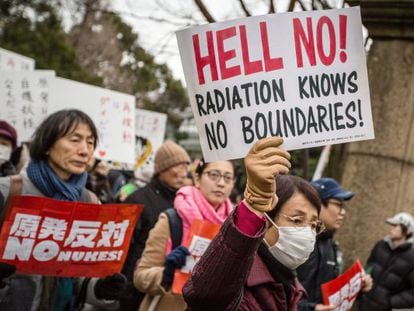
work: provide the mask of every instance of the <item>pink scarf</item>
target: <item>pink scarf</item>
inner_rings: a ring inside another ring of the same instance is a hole
[[[232,203],[228,198],[216,209],[207,201],[199,189],[193,186],[187,186],[179,189],[176,194],[174,202],[174,206],[182,220],[183,226],[183,236],[182,243],[187,240],[193,220],[198,219],[221,225],[233,209]]]

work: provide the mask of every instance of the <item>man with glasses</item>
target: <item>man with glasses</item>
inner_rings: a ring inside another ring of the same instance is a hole
[[[324,177],[312,182],[313,186],[318,190],[322,203],[322,207],[319,217],[326,231],[317,236],[314,250],[307,261],[297,269],[298,278],[308,293],[308,297],[300,302],[298,310],[302,311],[307,310],[314,310],[321,311],[334,310],[334,306],[329,306],[323,305],[320,285],[327,282],[337,277],[341,272],[342,257],[337,245],[333,238],[334,233],[339,229],[346,213],[345,202],[353,199],[354,193],[343,189],[335,179]]]

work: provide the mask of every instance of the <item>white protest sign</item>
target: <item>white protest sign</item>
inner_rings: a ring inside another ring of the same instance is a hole
[[[35,129],[43,120],[47,113],[53,81],[55,75],[54,71],[0,71],[0,119],[5,120],[16,128],[18,135],[18,142],[24,142],[29,141]]]
[[[72,108],[82,110],[90,116],[98,129],[99,135],[99,143],[95,152],[95,156],[101,159],[123,162],[133,164],[135,157],[134,151],[135,149],[135,100],[134,96],[78,82],[61,78],[55,79],[51,103],[49,107],[49,113],[59,110]]]
[[[200,137],[203,154],[207,161],[242,158],[256,140],[269,136],[284,136],[284,149],[291,150],[374,138],[365,55],[363,44],[360,9],[355,7],[346,9],[274,14],[240,19],[186,29],[178,32],[177,37],[191,105]]]
[[[17,70],[30,71],[34,70],[35,64],[35,60],[31,58],[27,57],[11,51],[5,50],[7,49],[0,48],[0,70]]]
[[[136,153],[135,169],[148,169],[152,170],[153,168],[155,152],[162,144],[164,140],[167,120],[167,116],[166,114],[140,109],[135,109],[135,123]]]

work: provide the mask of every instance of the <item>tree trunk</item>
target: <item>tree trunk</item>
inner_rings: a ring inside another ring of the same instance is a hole
[[[349,205],[345,222],[338,235],[339,242],[344,253],[347,266],[358,257],[364,264],[375,243],[386,235],[389,229],[384,220],[399,211],[404,211],[414,214],[414,25],[414,0],[395,1],[391,0],[367,0],[365,1],[347,1],[352,5],[360,5],[363,24],[367,27],[373,42],[368,58],[368,70],[375,134],[374,140],[350,144],[346,154],[342,183],[346,189],[354,191],[356,195]]]

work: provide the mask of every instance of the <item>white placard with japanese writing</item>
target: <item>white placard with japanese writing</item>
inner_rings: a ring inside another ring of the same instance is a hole
[[[164,140],[167,120],[167,114],[159,113],[142,109],[136,109],[135,114],[135,124],[136,146],[136,156],[135,169],[142,170],[153,170],[155,152],[162,144]]]
[[[8,122],[16,128],[18,135],[18,142],[24,142],[29,141],[36,128],[42,121],[47,114],[48,106],[50,102],[50,98],[53,81],[55,75],[54,71],[39,70],[37,71],[0,71],[0,119]]]
[[[33,59],[19,54],[2,48],[0,48],[0,70],[15,70],[19,71],[21,70],[26,71],[30,71],[34,70],[35,66],[35,60]]]
[[[207,161],[243,158],[253,143],[259,139],[270,136],[284,136],[283,148],[289,150],[362,140],[373,139],[374,135],[360,12],[359,6],[345,9],[273,14],[234,20],[190,28],[176,32],[191,105],[200,137],[203,154]]]
[[[135,100],[134,96],[66,79],[56,77],[52,96],[53,102],[49,109],[49,113],[59,110],[72,108],[82,110],[90,116],[98,129],[99,135],[99,143],[95,153],[95,156],[101,159],[123,162],[133,164],[135,159]]]

